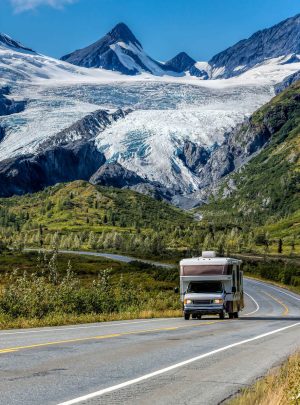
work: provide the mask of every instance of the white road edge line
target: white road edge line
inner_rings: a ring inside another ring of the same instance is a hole
[[[255,303],[256,307],[257,308],[253,311],[249,313],[243,314],[243,316],[248,316],[253,314],[257,312],[260,308],[260,307],[256,300],[249,294],[245,292],[245,296],[246,295]]]
[[[149,323],[161,321],[165,322],[166,318],[162,318],[154,319],[150,318],[152,319],[146,320],[127,322],[120,322],[116,323],[112,322],[104,322],[106,321],[101,322],[97,325],[78,326],[70,327],[65,327],[63,326],[59,328],[43,329],[37,330],[15,331],[6,332],[0,333],[0,337],[6,335],[26,334],[35,333],[43,333],[55,331],[62,331],[60,332],[71,330],[83,329],[98,328],[112,326],[117,326],[128,325],[144,323]],[[177,318],[167,318],[169,320],[179,319]]]
[[[65,402],[60,403],[57,405],[70,405],[77,404],[84,401],[121,389],[157,376],[187,365],[199,360],[232,348],[238,346],[272,335],[300,325],[300,321],[296,323],[279,329],[278,329],[235,343],[231,344],[209,352],[192,358],[172,365],[170,366],[156,371],[142,376],[119,384],[88,394]]]
[[[294,295],[288,293],[277,287],[275,287],[267,283],[254,280],[251,280],[250,278],[251,282],[261,285],[259,284],[261,284],[280,293],[284,294],[290,297],[295,299],[296,300],[300,301],[300,298]],[[249,278],[247,279],[249,280]]]

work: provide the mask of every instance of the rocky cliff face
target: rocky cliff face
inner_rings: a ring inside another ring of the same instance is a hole
[[[1,126],[0,127],[0,144],[3,139],[4,139],[5,135],[5,128]]]
[[[112,113],[105,110],[97,110],[87,115],[67,128],[61,131],[47,141],[42,144],[39,149],[44,150],[54,145],[65,145],[73,141],[79,140],[84,141],[89,141],[94,140],[95,137],[109,126],[120,119],[124,118],[128,114],[133,110],[130,109],[119,109]]]
[[[162,199],[170,201],[174,195],[173,191],[163,186],[159,183],[150,181],[141,177],[134,172],[125,168],[118,163],[109,163],[107,162],[97,170],[90,179],[90,183],[97,185],[120,188],[126,188],[134,190],[142,194],[148,195],[156,199]]]
[[[200,187],[204,189],[200,195],[209,194],[205,188],[213,189],[225,176],[239,169],[265,147],[269,144],[275,134],[279,133],[286,125],[289,130],[289,123],[295,124],[291,117],[297,116],[300,106],[300,97],[299,90],[300,82],[298,81],[295,86],[290,88],[285,92],[276,97],[267,104],[252,115],[249,120],[238,126],[226,136],[224,143],[215,149],[212,153],[207,162],[199,171],[199,176],[201,183]]]
[[[209,158],[211,154],[211,150],[206,148],[201,145],[197,145],[196,143],[186,140],[183,145],[182,151],[179,151],[178,156],[189,169],[196,174],[198,173],[200,169],[206,165]]]
[[[26,101],[16,101],[12,100],[7,97],[10,93],[10,91],[9,87],[4,87],[0,88],[0,116],[9,115],[21,112],[25,109],[26,103]]]
[[[145,180],[132,171],[128,170],[119,164],[117,163],[106,163],[97,170],[93,175],[90,180],[91,183],[95,185],[110,186],[119,188],[135,186],[139,184],[145,183]]]
[[[48,140],[41,144],[35,155],[29,154],[15,157],[11,159],[4,160],[0,162],[0,196],[9,196],[15,194],[21,194],[38,191],[45,187],[53,184],[81,179],[88,180],[106,161],[105,156],[97,148],[94,143],[94,138],[113,122],[124,117],[131,110],[118,110],[114,113],[110,113],[104,110],[98,110],[86,116]]]
[[[275,86],[275,90],[276,94],[278,94],[285,90],[288,87],[297,81],[300,80],[300,71],[298,71],[291,75],[290,75],[287,77],[280,83]]]
[[[66,182],[80,179],[84,180],[88,180],[95,171],[105,162],[104,154],[100,153],[92,142],[83,142],[79,141],[74,143],[63,146],[56,146],[36,155],[27,155],[12,159],[0,162],[0,197],[6,197],[15,194],[22,194],[35,192],[40,190],[47,186],[62,182]]]

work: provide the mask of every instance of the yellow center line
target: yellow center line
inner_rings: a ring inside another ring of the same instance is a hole
[[[30,349],[35,348],[55,345],[78,342],[89,341],[94,340],[107,339],[124,336],[144,333],[148,333],[166,331],[179,330],[177,329],[197,327],[204,325],[208,325],[223,322],[219,320],[217,321],[213,321],[200,323],[189,325],[173,327],[168,327],[152,329],[141,330],[135,331],[125,332],[88,337],[82,338],[77,338],[57,341],[41,343],[34,344],[30,345],[13,347],[9,348],[0,349],[0,354],[8,353],[26,349]]]
[[[284,308],[284,312],[283,312],[282,316],[284,316],[288,315],[289,311],[289,308],[281,301],[272,295],[264,291],[263,292],[263,293],[271,298],[278,303]]]

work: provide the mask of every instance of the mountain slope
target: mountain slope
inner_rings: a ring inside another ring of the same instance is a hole
[[[300,62],[296,54],[300,54],[300,14],[295,16],[283,21],[272,27],[254,33],[250,38],[242,40],[233,46],[214,56],[209,62],[212,68],[214,78],[227,78],[238,75],[247,70],[260,63],[265,62],[266,59],[284,57],[291,55],[291,57],[281,62],[285,63]]]
[[[276,94],[278,94],[284,90],[292,84],[297,81],[300,80],[300,70],[288,76],[280,83],[275,86],[275,90]]]
[[[203,207],[204,217],[220,224],[231,224],[245,229],[262,226],[275,236],[285,237],[290,240],[300,236],[300,144],[300,80],[287,89],[258,111],[251,117],[250,122],[252,129],[256,128],[256,134],[269,130],[269,139],[258,155],[251,159],[249,163],[236,172],[227,177],[221,184],[214,198],[207,207]],[[244,126],[236,136],[242,139],[245,132]],[[219,215],[213,220],[214,213]]]
[[[105,187],[95,186],[83,181],[76,181],[71,183],[55,185],[35,194],[28,194],[24,196],[0,199],[0,240],[11,244],[12,234],[15,242],[29,246],[41,246],[41,242],[46,247],[58,242],[61,248],[75,248],[102,249],[135,253],[144,255],[154,254],[160,256],[164,254],[167,247],[176,249],[190,245],[194,242],[197,247],[199,242],[198,226],[192,215],[182,211],[169,204],[154,199],[131,190],[123,190]]]
[[[106,159],[103,153],[97,149],[94,143],[95,136],[100,134],[107,127],[117,120],[124,118],[129,111],[125,111],[119,110],[111,114],[103,110],[99,110],[86,116],[69,127],[60,132],[55,136],[48,139],[41,143],[35,153],[29,153],[0,161],[0,197],[6,197],[15,194],[24,194],[30,192],[36,192],[47,186],[62,182],[77,180],[78,179],[87,180],[105,163]]]
[[[129,75],[135,75],[142,72],[147,72],[156,75],[163,75],[166,70],[163,65],[149,57],[144,51],[142,46],[127,26],[123,23],[119,23],[108,33],[101,39],[87,47],[64,56],[60,59],[75,65],[90,68],[101,68],[120,72]]]
[[[30,48],[26,47],[19,42],[13,39],[7,35],[5,34],[1,34],[0,32],[0,47],[5,48],[11,49],[19,52],[23,52],[35,54],[37,53]]]

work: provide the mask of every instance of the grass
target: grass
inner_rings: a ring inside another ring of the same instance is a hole
[[[238,396],[226,402],[227,405],[300,405],[300,353],[298,352],[290,357],[282,366],[273,370],[265,377],[256,382],[254,385],[241,391]]]
[[[178,268],[160,268],[146,263],[138,262],[122,263],[97,257],[58,254],[54,253],[39,254],[35,252],[17,253],[10,252],[0,255],[0,268],[2,269],[0,291],[0,329],[51,326],[141,318],[166,317],[181,316],[179,297],[173,293],[174,287],[178,285]],[[69,261],[73,267],[71,271]]]
[[[179,309],[166,309],[164,310],[140,310],[117,313],[98,314],[94,313],[86,314],[52,314],[41,319],[39,318],[27,318],[21,317],[13,319],[2,314],[0,314],[0,330],[6,329],[47,327],[69,325],[115,321],[138,319],[167,318],[181,317],[183,312]]]

